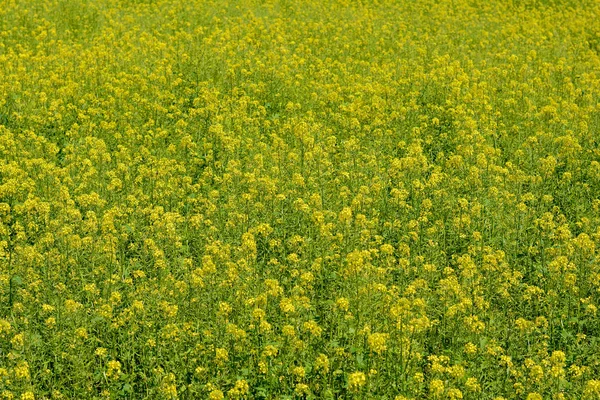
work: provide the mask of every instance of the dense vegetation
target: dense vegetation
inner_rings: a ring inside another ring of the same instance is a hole
[[[417,0],[413,1],[222,0],[0,0],[0,399],[8,399],[494,399],[600,399],[600,8],[598,1]]]

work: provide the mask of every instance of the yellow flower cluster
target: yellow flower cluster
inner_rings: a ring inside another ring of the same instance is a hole
[[[474,2],[466,0],[260,0],[6,0],[0,4],[0,398],[7,399],[276,399],[599,399],[600,216],[600,3],[594,0],[526,0]]]

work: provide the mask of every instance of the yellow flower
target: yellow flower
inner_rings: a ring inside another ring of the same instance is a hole
[[[342,298],[344,297],[337,299],[336,304],[336,305],[340,310],[345,312],[348,311],[349,306],[349,302],[347,298]]]
[[[119,378],[121,374],[121,365],[120,361],[112,360],[107,363],[107,370],[106,374],[108,378],[115,379],[115,380]]]
[[[213,389],[209,394],[208,398],[210,399],[208,400],[222,400],[224,399],[224,395],[222,391],[218,389]]]
[[[273,357],[277,356],[278,352],[278,348],[272,345],[266,345],[262,353],[263,357]]]
[[[586,396],[591,399],[600,397],[600,380],[594,379],[590,380],[588,380],[585,385],[584,394],[584,396]]]
[[[88,337],[88,333],[86,328],[82,327],[75,329],[76,336],[82,339],[87,339]]]
[[[301,380],[305,377],[306,373],[305,369],[301,366],[295,366],[291,371],[292,375],[294,375],[295,376],[297,380]]]
[[[26,361],[22,361],[17,364],[14,369],[14,373],[16,378],[22,380],[29,380],[30,378],[30,374],[29,365]]]
[[[439,379],[432,379],[429,385],[429,391],[434,398],[437,398],[441,396],[445,390],[443,381]]]
[[[319,371],[324,374],[327,374],[329,371],[329,365],[330,365],[328,357],[324,354],[320,353],[317,357],[315,361],[315,369]]]
[[[0,335],[2,335],[9,332],[12,328],[10,323],[8,321],[4,319],[0,319]]]
[[[284,325],[282,329],[282,333],[285,337],[290,338],[296,337],[295,336],[296,332],[294,326],[290,325]]]
[[[165,397],[170,398],[177,398],[177,387],[175,381],[175,376],[173,373],[169,373],[164,376],[160,387],[160,391]]]
[[[309,394],[310,392],[309,386],[303,383],[297,383],[295,387],[295,393],[299,396],[304,396]]]
[[[227,350],[223,348],[217,348],[215,351],[215,361],[218,365],[222,366],[226,362],[229,360],[229,355]]]
[[[18,348],[22,348],[24,345],[24,334],[22,333],[18,333],[20,334],[16,334],[11,340],[11,343],[13,347]]]
[[[387,350],[386,342],[389,334],[379,333],[374,333],[369,335],[367,341],[370,349],[375,353],[380,355]]]
[[[49,313],[54,311],[55,309],[56,308],[52,306],[47,304],[43,304],[42,307],[42,311],[46,313]]]
[[[526,400],[543,400],[543,398],[539,393],[533,392],[528,394]]]
[[[96,356],[102,357],[106,356],[107,352],[107,350],[106,348],[98,347],[100,348],[96,348],[95,353]]]
[[[447,390],[447,398],[451,400],[456,400],[463,399],[463,395],[461,391],[459,389],[455,388],[451,388]]]
[[[465,353],[469,355],[475,354],[477,351],[477,346],[470,342],[469,342],[465,344],[464,349]]]
[[[465,385],[466,389],[470,391],[471,392],[480,392],[481,390],[481,386],[478,382],[477,378],[473,377],[469,377],[466,382]]]
[[[234,386],[235,387],[228,391],[228,394],[234,398],[246,395],[249,391],[249,386],[247,382],[248,381],[241,379],[243,380],[237,380]]]
[[[283,312],[287,314],[291,314],[295,312],[297,310],[296,309],[291,299],[287,298],[283,298],[280,302],[280,307]]]
[[[354,392],[358,392],[366,383],[366,377],[364,373],[360,372],[355,372],[348,375],[348,383],[350,390]]]
[[[352,219],[352,211],[350,207],[344,207],[340,212],[338,217],[340,221],[344,224],[350,224],[350,223]]]
[[[322,328],[314,321],[311,320],[304,323],[303,326],[304,330],[311,333],[313,336],[318,337],[320,336],[322,332]]]

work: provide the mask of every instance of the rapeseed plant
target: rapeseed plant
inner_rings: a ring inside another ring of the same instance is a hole
[[[8,399],[334,399],[600,399],[600,268],[596,253],[600,245],[600,156],[597,133],[600,128],[600,4],[590,0],[492,1],[476,5],[464,0],[369,1],[315,1],[33,0],[29,2],[5,1],[0,9],[0,252],[0,397]]]

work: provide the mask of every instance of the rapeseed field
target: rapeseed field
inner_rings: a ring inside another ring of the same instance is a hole
[[[600,2],[593,0],[37,0],[0,0],[0,399],[377,399],[600,400]]]

